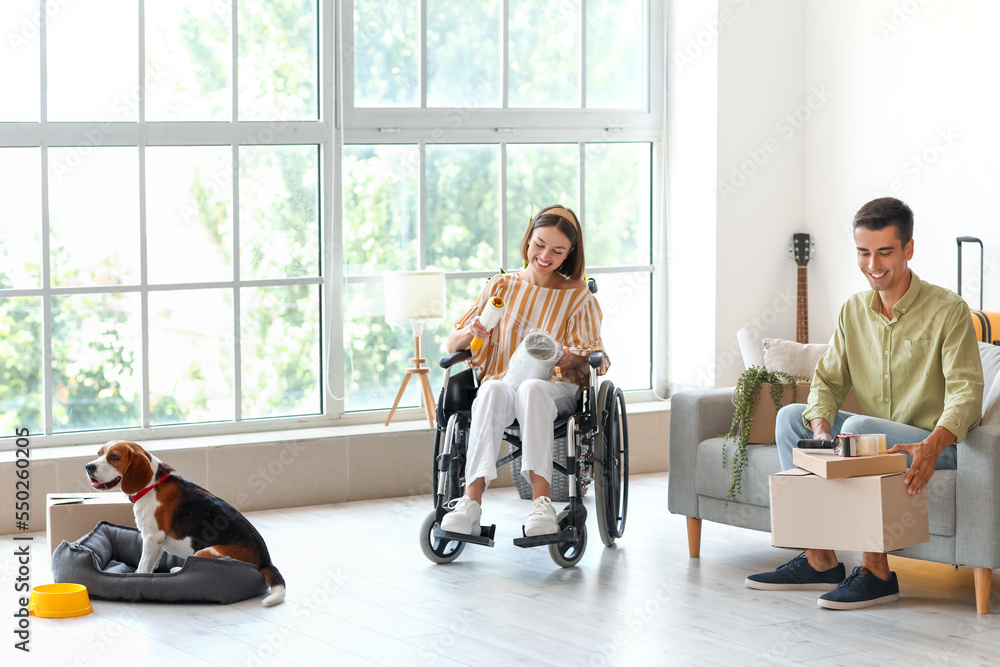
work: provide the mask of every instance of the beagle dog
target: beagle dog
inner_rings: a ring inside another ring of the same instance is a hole
[[[175,474],[174,470],[134,442],[110,441],[100,448],[98,458],[84,466],[94,489],[105,491],[119,487],[132,501],[135,518],[142,537],[142,554],[136,573],[152,573],[163,550],[183,558],[193,556],[219,558],[228,557],[253,564],[259,569],[271,591],[263,601],[263,606],[272,606],[282,602],[285,596],[285,581],[273,564],[263,538],[248,520],[231,505],[199,486]]]

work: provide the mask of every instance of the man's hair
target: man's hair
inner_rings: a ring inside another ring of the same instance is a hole
[[[567,255],[557,272],[568,279],[576,281],[581,279],[585,271],[585,261],[581,226],[578,218],[573,210],[556,204],[541,210],[532,220],[524,234],[520,247],[522,259],[527,263],[527,252],[533,231],[540,227],[554,226],[567,237],[571,245]],[[568,213],[571,218],[562,213]],[[558,211],[549,213],[553,210]]]
[[[861,207],[856,214],[853,221],[852,234],[859,227],[875,231],[881,230],[889,226],[896,226],[897,234],[901,241],[901,245],[905,247],[912,238],[913,226],[913,213],[909,206],[900,200],[890,197],[885,197],[870,201]]]

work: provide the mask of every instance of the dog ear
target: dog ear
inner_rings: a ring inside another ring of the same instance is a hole
[[[140,491],[149,484],[153,473],[148,454],[135,443],[121,443],[118,453],[125,464],[125,468],[120,468],[122,475],[121,489],[125,493],[131,495]]]

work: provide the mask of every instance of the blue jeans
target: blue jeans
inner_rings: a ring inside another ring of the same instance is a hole
[[[922,442],[931,432],[927,430],[883,419],[839,411],[830,429],[831,437],[841,433],[868,434],[886,433],[886,444],[889,449],[897,444],[909,444]],[[806,404],[791,404],[784,407],[778,412],[776,422],[776,439],[782,471],[793,467],[792,460],[792,450],[796,448],[798,440],[813,438],[813,432],[802,423],[802,415],[806,407]],[[953,470],[957,468],[956,447],[952,444],[936,460],[936,470]],[[907,466],[913,462],[907,454]]]

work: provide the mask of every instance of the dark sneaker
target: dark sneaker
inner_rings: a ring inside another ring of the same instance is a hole
[[[746,578],[745,583],[747,587],[759,590],[810,590],[833,591],[844,579],[846,570],[842,563],[838,563],[835,567],[825,571],[817,571],[810,566],[804,552],[778,568],[775,571],[752,575]]]
[[[896,574],[892,571],[888,581],[882,579],[868,571],[862,572],[863,567],[856,567],[851,574],[833,590],[825,594],[819,598],[818,605],[825,608],[841,610],[858,609],[894,601],[899,599],[899,589]]]

